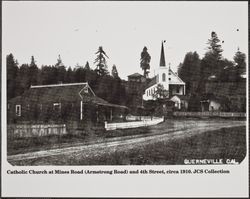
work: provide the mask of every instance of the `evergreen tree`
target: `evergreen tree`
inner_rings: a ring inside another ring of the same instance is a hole
[[[223,69],[222,65],[221,67],[222,53],[223,51],[220,44],[219,45],[220,41],[216,33],[214,32],[211,33],[211,38],[209,39],[207,44],[209,45],[208,47],[208,51],[206,52],[204,57],[201,62],[201,79],[203,80],[207,80],[209,76],[216,76],[221,73],[221,72]]]
[[[53,73],[53,68],[52,66],[48,66],[44,65],[46,66],[42,66],[41,71],[41,77],[42,81],[41,81],[43,85],[51,84],[55,83],[55,80],[56,78]]]
[[[220,65],[221,65],[220,67],[224,69],[222,70],[221,70],[218,76],[218,81],[222,82],[235,81],[236,77],[235,69],[234,65],[236,65],[231,61],[225,58],[220,61]]]
[[[71,67],[69,67],[66,73],[66,83],[73,83],[74,81],[74,73]]]
[[[220,41],[216,33],[217,32],[213,32],[211,33],[211,37],[208,41],[208,46],[209,44],[208,48],[209,52],[214,56],[215,60],[221,60],[222,56],[222,53],[223,51],[220,44],[219,45]]]
[[[22,64],[19,69],[18,72],[17,78],[16,79],[17,83],[16,88],[18,91],[17,90],[17,95],[21,95],[24,91],[30,87],[30,66],[27,64]]]
[[[80,67],[76,69],[75,68],[74,73],[75,74],[74,77],[75,77],[74,80],[76,82],[85,82],[86,80],[85,81],[86,71],[81,67]]]
[[[181,69],[183,64],[182,63],[178,63],[180,64],[177,66],[177,73],[179,77],[180,71]]]
[[[238,50],[235,54],[234,58],[233,58],[235,63],[236,63],[237,70],[239,75],[240,75],[246,72],[246,55],[244,53],[240,52],[239,47]]]
[[[107,68],[106,59],[107,57],[108,59],[108,57],[102,47],[101,45],[98,50],[95,54],[97,54],[97,58],[95,59],[94,63],[98,65],[95,66],[97,66],[95,70],[97,74],[101,76],[108,75],[109,73]]]
[[[29,84],[32,85],[37,85],[38,81],[38,72],[39,70],[36,64],[36,62],[33,55],[32,57],[31,55],[31,62],[29,66],[29,81],[30,79]]]
[[[200,60],[199,56],[197,52],[188,52],[185,56],[183,63],[179,69],[178,74],[179,76],[186,84],[187,93],[193,92],[196,88],[193,88],[197,81],[198,82],[200,79]]]
[[[147,77],[148,77],[148,75],[150,67],[150,63],[151,57],[147,51],[147,47],[145,46],[143,49],[143,51],[141,53],[140,66],[142,69],[144,73],[144,76]]]
[[[86,70],[90,70],[89,62],[87,61],[84,68]]]
[[[115,78],[119,78],[118,72],[116,67],[117,66],[113,65],[112,70],[112,76]]]
[[[8,54],[6,58],[7,68],[7,99],[10,99],[16,96],[16,87],[17,83],[16,80],[18,72],[18,64],[16,59],[15,61],[13,54]]]
[[[56,67],[63,66],[64,66],[62,62],[61,56],[59,54],[58,56],[57,63],[55,65]]]

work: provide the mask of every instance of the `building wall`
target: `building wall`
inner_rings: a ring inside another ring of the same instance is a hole
[[[164,87],[164,89],[169,90],[169,69],[166,67],[159,67],[158,70],[158,76],[157,81],[158,79],[157,83],[159,83],[163,85]],[[164,73],[165,75],[165,80],[164,82],[163,75]]]
[[[146,89],[144,94],[143,95],[143,100],[152,100],[156,99],[153,97],[156,90],[157,84],[154,85]]]

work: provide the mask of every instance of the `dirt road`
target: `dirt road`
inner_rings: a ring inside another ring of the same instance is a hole
[[[121,150],[128,150],[140,145],[140,146],[150,144],[155,142],[164,141],[170,141],[176,139],[181,139],[202,133],[204,132],[211,131],[223,128],[228,128],[247,125],[245,121],[216,120],[169,120],[165,122],[151,127],[150,128],[150,133],[145,135],[145,134],[112,138],[107,138],[103,142],[86,145],[81,145],[63,148],[58,149],[54,149],[23,154],[12,155],[8,156],[8,161],[13,164],[24,161],[32,162],[37,165],[39,165],[39,161],[35,161],[37,160],[47,158],[52,159],[58,156],[72,156],[76,157],[80,155],[83,157],[96,156],[100,156],[105,153],[109,154],[116,151],[118,147],[120,151]]]

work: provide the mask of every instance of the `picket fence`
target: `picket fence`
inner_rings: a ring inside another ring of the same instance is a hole
[[[37,137],[51,135],[60,135],[65,134],[67,133],[66,128],[66,124],[38,124],[34,125],[26,124],[10,124],[12,125],[8,125],[8,137],[12,138],[23,137]]]
[[[164,117],[159,118],[157,117],[145,117],[140,121],[123,122],[119,123],[109,123],[105,122],[105,128],[108,132],[108,130],[123,129],[133,128],[149,126],[158,124],[164,121]]]
[[[221,117],[228,118],[232,117],[237,118],[244,118],[246,117],[246,113],[238,112],[174,112],[173,114],[174,116],[187,117]]]

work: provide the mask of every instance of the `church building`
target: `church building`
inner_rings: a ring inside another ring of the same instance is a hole
[[[185,95],[185,82],[184,82],[179,78],[177,74],[172,71],[171,68],[166,66],[164,48],[163,41],[161,47],[160,63],[158,68],[156,72],[156,76],[152,78],[152,79],[147,85],[145,89],[145,91],[143,95],[143,100],[157,100],[155,99],[162,97],[157,94],[157,87],[158,85],[162,85],[166,93],[167,97],[168,98],[169,98],[176,95]]]

